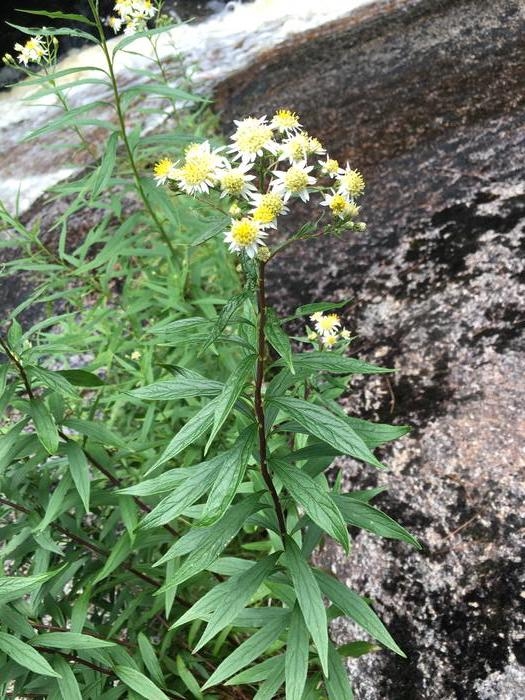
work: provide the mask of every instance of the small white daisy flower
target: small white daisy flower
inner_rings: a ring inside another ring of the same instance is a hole
[[[229,244],[229,250],[232,252],[245,252],[251,258],[255,257],[258,246],[263,245],[263,240],[268,234],[263,231],[258,223],[251,218],[244,217],[239,220],[233,219],[229,230],[225,232],[224,241]]]
[[[15,51],[20,52],[17,57],[18,61],[26,66],[31,62],[39,64],[48,54],[48,50],[44,45],[43,40],[41,36],[31,37],[24,45],[17,43],[13,46]]]
[[[347,197],[339,192],[334,192],[333,190],[329,193],[324,193],[324,199],[321,203],[321,206],[328,206],[333,215],[338,217],[343,220],[355,217],[359,212],[359,207],[353,203],[349,201]]]
[[[191,195],[202,193],[207,193],[216,183],[221,169],[224,164],[224,158],[219,155],[217,151],[212,151],[209,141],[200,143],[192,144],[186,149],[184,164],[176,171],[176,179],[181,190]]]
[[[293,133],[300,129],[301,127],[298,116],[292,111],[285,109],[280,109],[274,115],[270,123],[271,127],[281,133]]]
[[[168,179],[175,179],[177,175],[177,171],[175,163],[169,158],[165,157],[155,164],[153,171],[154,173],[154,179],[156,180],[157,186],[165,184]]]
[[[315,329],[320,336],[336,335],[341,325],[340,317],[336,314],[329,314],[325,315],[318,312],[313,319],[313,314],[311,319],[315,321]]]
[[[305,202],[309,200],[309,186],[315,184],[315,178],[308,174],[314,168],[300,163],[291,166],[287,171],[272,171],[276,178],[274,188],[276,192],[283,194],[284,202],[287,202],[292,196],[296,196]]]
[[[321,341],[324,347],[328,349],[330,349],[336,344],[338,339],[337,334],[333,333],[330,333],[323,336],[322,335]]]
[[[337,182],[337,191],[345,195],[352,197],[357,197],[362,194],[365,188],[365,182],[363,176],[359,171],[351,169],[348,165],[336,178]]]
[[[238,127],[231,138],[233,143],[228,150],[245,162],[252,162],[257,157],[263,156],[265,151],[275,154],[277,145],[273,139],[273,132],[271,127],[267,122],[265,116],[258,118],[251,117],[241,120],[233,120]]]
[[[241,197],[247,199],[256,189],[252,182],[256,176],[248,173],[251,164],[246,163],[242,163],[238,166],[233,168],[230,166],[218,172],[218,179],[221,190],[221,197],[227,196],[236,197]]]

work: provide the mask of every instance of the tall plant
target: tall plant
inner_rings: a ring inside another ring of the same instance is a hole
[[[384,648],[403,655],[367,600],[310,561],[325,536],[333,538],[350,554],[349,525],[419,546],[409,533],[370,502],[382,489],[341,492],[341,469],[324,474],[340,454],[382,470],[375,448],[408,432],[406,427],[371,423],[345,413],[336,401],[353,375],[391,372],[346,355],[352,338],[336,311],[343,303],[313,302],[283,320],[268,302],[266,266],[296,241],[364,232],[358,201],[365,187],[361,173],[332,159],[318,140],[305,132],[295,114],[282,109],[271,118],[253,116],[236,122],[230,145],[217,147],[196,133],[184,152],[161,156],[148,177],[142,165],[159,144],[127,132],[124,99],[118,83],[96,4],[92,2],[93,18],[85,20],[108,61],[104,79],[114,98],[118,127],[107,129],[111,149],[87,175],[58,194],[77,193],[77,207],[90,204],[108,213],[76,250],[66,246],[64,217],[58,249],[54,252],[14,216],[0,212],[25,248],[25,256],[11,264],[13,269],[38,270],[47,277],[38,293],[51,303],[69,286],[72,307],[25,331],[14,316],[0,340],[0,405],[5,416],[0,433],[0,497],[5,575],[0,578],[0,686],[3,696],[106,700],[117,698],[328,698],[336,700],[353,697],[343,658]],[[145,25],[152,17],[148,0],[124,0],[116,4],[117,17],[130,33],[158,36]],[[329,622],[342,614],[352,619],[374,642],[360,640],[338,648],[329,638]],[[42,31],[31,45],[20,46],[20,61],[40,60],[58,30]],[[144,210],[129,222],[117,197],[122,183],[142,201]],[[288,222],[296,199],[311,209],[310,222],[296,230]],[[290,338],[288,322],[304,323],[304,334]],[[81,366],[68,366],[70,356],[89,350]],[[163,74],[158,93],[176,99]],[[162,143],[181,142],[180,130],[162,137]],[[66,124],[75,123],[66,101]]]

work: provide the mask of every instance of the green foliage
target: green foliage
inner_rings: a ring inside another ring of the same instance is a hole
[[[32,695],[67,700],[111,700],[121,698],[280,698],[288,700],[342,700],[353,696],[343,659],[386,649],[404,655],[366,599],[311,563],[310,558],[325,536],[334,538],[348,555],[352,547],[347,525],[418,547],[418,540],[370,502],[383,488],[341,493],[341,470],[334,474],[333,458],[344,454],[380,469],[385,467],[373,451],[407,433],[407,427],[374,423],[347,414],[337,402],[354,375],[392,372],[344,354],[351,339],[333,315],[333,350],[323,329],[309,350],[305,338],[289,337],[286,322],[306,316],[315,322],[349,302],[317,302],[303,306],[287,319],[266,304],[264,270],[267,260],[298,238],[341,234],[346,230],[364,230],[349,219],[311,222],[274,250],[240,248],[238,260],[229,253],[220,234],[234,225],[223,196],[203,190],[197,202],[184,195],[183,186],[157,187],[150,172],[164,147],[175,161],[189,158],[186,146],[216,138],[208,105],[194,90],[182,59],[174,76],[158,61],[157,40],[167,28],[155,18],[109,49],[94,1],[92,17],[40,10],[30,13],[63,22],[65,26],[51,29],[20,28],[47,41],[42,72],[21,64],[37,98],[53,94],[63,111],[27,138],[59,132],[88,164],[83,171],[51,191],[63,207],[49,231],[30,226],[0,205],[0,219],[8,235],[0,241],[6,259],[4,275],[12,280],[29,272],[37,287],[0,327],[0,512],[3,573],[0,577],[0,694],[6,697]],[[58,68],[54,38],[67,34],[98,44],[107,60],[106,67]],[[133,87],[118,88],[112,60],[119,51],[131,51],[138,35],[151,43],[152,66],[138,70]],[[374,641],[356,640],[337,648],[329,637],[329,622],[340,614],[349,617]],[[104,99],[73,107],[69,100],[69,81],[107,90]],[[361,175],[349,170],[347,209],[354,217]],[[75,240],[73,222],[81,213],[92,221],[82,240]],[[151,112],[166,120],[162,133],[150,133],[146,127]],[[260,162],[260,175],[278,166],[269,158]],[[84,30],[67,28],[71,21],[82,23]]]

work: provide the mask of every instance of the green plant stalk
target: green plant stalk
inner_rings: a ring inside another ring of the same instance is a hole
[[[283,540],[286,534],[286,524],[280,500],[268,469],[267,456],[267,447],[262,388],[264,380],[266,347],[265,334],[266,312],[265,271],[265,261],[259,261],[259,274],[257,294],[258,312],[257,339],[257,355],[255,384],[254,405],[258,428],[258,436],[261,473],[272,498],[279,526],[280,533]]]
[[[96,24],[100,39],[100,45],[104,54],[108,67],[108,72],[112,87],[115,103],[115,107],[119,124],[120,131],[137,190],[148,212],[155,223],[164,242],[167,246],[174,259],[175,257],[175,249],[160,220],[148,199],[143,187],[130,143],[127,134],[124,116],[120,100],[119,90],[117,82],[102,25],[94,0],[88,0],[90,8]]]

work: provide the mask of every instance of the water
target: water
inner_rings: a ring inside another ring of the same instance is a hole
[[[209,95],[220,81],[253,62],[263,53],[307,30],[344,16],[359,6],[369,4],[370,0],[305,0],[257,0],[252,4],[228,3],[225,10],[198,24],[179,25],[159,37],[158,52],[168,70],[175,67],[174,48],[183,55],[186,61],[196,66],[192,81],[200,94]],[[0,198],[8,211],[21,213],[27,210],[48,187],[77,172],[86,164],[85,156],[80,157],[63,143],[70,135],[49,134],[28,142],[22,140],[29,131],[43,126],[62,112],[53,95],[31,100],[36,88],[22,83],[0,96],[2,119],[0,134],[3,147],[0,157]],[[133,73],[135,69],[151,68],[152,47],[147,39],[139,38],[128,47],[129,52],[119,52],[114,66],[121,86],[130,86],[144,80]],[[74,51],[58,65],[59,70],[79,66],[105,66],[101,50],[95,46]],[[99,85],[74,85],[68,89],[68,98],[72,106],[81,106],[108,96]],[[160,113],[149,117],[143,129],[148,131],[157,126],[162,117]],[[112,109],[97,108],[97,118],[114,119]],[[78,74],[64,79],[78,81]],[[120,38],[110,40],[114,47]],[[98,139],[95,132],[91,138]]]

